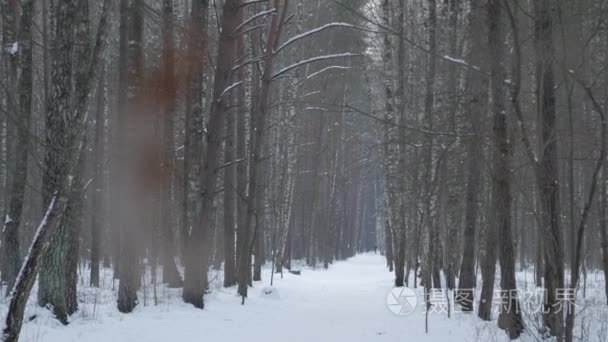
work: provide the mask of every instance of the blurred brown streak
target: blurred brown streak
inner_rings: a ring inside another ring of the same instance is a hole
[[[201,29],[190,24],[186,31],[186,38],[185,47],[176,48],[179,44],[164,44],[164,46],[173,46],[172,53],[167,54],[170,58],[161,58],[160,65],[149,67],[145,73],[140,92],[137,97],[135,110],[131,113],[133,121],[133,141],[136,146],[131,146],[134,153],[134,160],[130,161],[134,164],[137,182],[136,187],[140,193],[150,193],[171,181],[171,175],[175,166],[171,160],[164,160],[164,139],[163,135],[164,127],[171,117],[176,115],[176,106],[179,96],[179,92],[188,92],[192,81],[195,74],[204,72],[206,62],[206,53],[197,52],[203,49],[201,37],[194,33]],[[163,164],[167,169],[163,171]]]

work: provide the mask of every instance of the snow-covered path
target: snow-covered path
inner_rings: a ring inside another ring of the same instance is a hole
[[[386,296],[392,287],[393,275],[384,269],[385,261],[381,255],[366,254],[332,265],[329,270],[303,268],[301,276],[286,274],[284,279],[275,278],[275,293],[268,295],[263,294],[264,288],[268,283],[268,269],[264,275],[265,281],[254,284],[245,306],[240,305],[235,288],[225,289],[216,286],[206,298],[205,310],[198,310],[180,302],[179,290],[159,289],[157,306],[152,305],[151,289],[147,289],[147,307],[140,303],[134,313],[125,315],[116,311],[111,290],[94,292],[90,288],[82,298],[81,310],[73,318],[70,326],[64,327],[51,318],[45,310],[29,306],[39,318],[24,325],[23,341],[65,342],[72,341],[100,342],[173,341],[287,341],[291,342],[358,341],[445,341],[448,335],[450,341],[477,341],[474,325],[469,315],[460,314],[448,320],[445,314],[432,314],[430,323],[431,333],[427,335],[424,331],[424,315],[420,304],[417,311],[405,316],[398,316],[390,312],[386,304]]]

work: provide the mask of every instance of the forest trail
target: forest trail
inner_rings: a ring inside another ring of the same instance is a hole
[[[393,275],[385,269],[385,259],[382,255],[364,254],[330,266],[329,270],[303,268],[301,276],[286,274],[283,279],[275,274],[274,293],[267,295],[262,293],[268,289],[269,269],[264,269],[264,281],[255,283],[244,306],[240,305],[240,299],[236,295],[236,287],[226,289],[214,286],[206,299],[206,308],[201,311],[181,302],[180,291],[160,288],[158,292],[158,305],[154,306],[151,291],[147,289],[147,306],[143,306],[143,292],[139,293],[140,303],[133,314],[121,314],[115,311],[115,294],[111,289],[111,285],[95,294],[91,288],[86,288],[81,299],[80,311],[73,316],[71,325],[63,327],[44,310],[34,305],[29,306],[28,314],[33,313],[38,315],[37,324],[31,322],[24,325],[23,342],[66,342],[70,341],[107,342],[229,341],[266,341],[311,342],[334,341],[402,341],[406,340],[425,341],[445,341],[445,336],[455,337],[459,341],[472,340],[471,325],[461,323],[466,317],[455,317],[448,321],[444,314],[434,314],[431,318],[431,334],[424,333],[424,316],[420,299],[416,311],[406,316],[398,316],[390,312],[386,303],[387,294],[392,289]],[[212,279],[217,275],[212,270],[209,275]]]

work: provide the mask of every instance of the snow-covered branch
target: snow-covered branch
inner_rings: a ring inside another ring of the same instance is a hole
[[[326,108],[315,106],[309,106],[311,107],[306,107],[305,110],[316,111],[320,111],[326,112],[330,111]]]
[[[90,178],[83,187],[82,191],[83,189],[83,191],[87,190],[87,189],[92,182],[93,182],[94,178]],[[97,188],[96,192],[98,190]]]
[[[39,241],[47,228],[48,227],[49,219],[55,208],[55,204],[58,196],[54,195],[51,199],[46,211],[39,225],[34,234],[33,242]],[[11,295],[14,294],[24,275],[28,270],[27,266],[27,262],[34,253],[35,252],[36,244],[32,243],[29,248],[26,256],[25,257],[17,277],[14,285],[10,292]]]
[[[275,55],[277,53],[286,47],[294,43],[295,42],[315,34],[330,28],[339,27],[345,27],[354,28],[355,26],[351,24],[342,22],[332,22],[334,23],[329,23],[311,30],[304,32],[293,37],[289,39],[280,46],[274,51]]]
[[[8,53],[9,53],[13,56],[15,56],[19,50],[19,46],[18,42],[14,42],[10,47],[6,49]]]
[[[242,158],[224,164],[220,166],[215,170],[218,171],[225,168],[233,165],[236,164],[243,162],[247,160],[246,158]]]
[[[315,91],[308,93],[303,96],[306,97],[314,95],[321,93],[320,91]]]
[[[223,98],[224,95],[228,93],[235,88],[241,85],[242,83],[242,81],[239,81],[234,83],[225,89],[224,89],[222,93],[220,94],[219,99]]]
[[[258,18],[263,17],[274,14],[278,11],[274,8],[271,9],[267,10],[258,13],[247,19],[242,23],[238,25],[236,31],[239,31],[245,26]]]
[[[245,1],[239,6],[242,7],[243,7],[259,3],[263,3],[269,1],[267,0],[248,0],[250,1]]]
[[[335,69],[339,69],[343,70],[350,69],[350,67],[342,66],[334,65],[336,66],[330,66],[322,69],[307,76],[306,79],[307,80],[317,76],[327,71]]]
[[[361,56],[361,54],[349,53],[343,53],[339,54],[324,55],[311,58],[303,60],[288,66],[284,68],[273,74],[272,78],[274,79],[287,72],[301,66],[315,62],[319,61],[350,57]]]
[[[445,60],[452,63],[461,65],[467,67],[472,68],[478,70],[480,70],[479,67],[468,64],[465,60],[452,57],[448,55],[444,55],[443,58]]]

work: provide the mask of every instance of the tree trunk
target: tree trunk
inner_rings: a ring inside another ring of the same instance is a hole
[[[236,269],[235,238],[235,222],[236,189],[236,165],[231,165],[224,168],[224,206],[223,210],[224,220],[224,287],[230,287],[236,284]],[[235,143],[237,139],[237,121],[242,119],[245,113],[240,111],[237,106],[237,110],[226,114],[226,137],[224,153],[224,162],[227,164],[236,162],[236,154]],[[234,103],[237,103],[241,101],[237,96],[233,96]]]
[[[598,113],[601,129],[600,138],[600,151],[599,156],[592,174],[590,188],[587,199],[584,205],[579,224],[576,233],[576,242],[574,252],[575,253],[573,262],[570,289],[574,289],[574,298],[567,298],[566,313],[566,325],[565,338],[566,342],[572,342],[573,338],[575,321],[576,307],[576,290],[579,285],[581,263],[583,268],[583,272],[586,282],[586,268],[583,253],[583,246],[586,226],[598,186],[598,179],[604,163],[606,159],[606,147],[608,139],[608,125],[604,111],[593,95],[591,88],[587,87],[579,80],[592,104],[594,110]],[[604,186],[600,186],[601,191]],[[582,296],[585,297],[585,291]]]
[[[87,140],[85,135],[82,149],[74,175],[73,184],[73,188],[68,201],[68,207],[64,216],[64,222],[67,226],[67,239],[66,243],[67,249],[66,259],[64,263],[66,266],[66,275],[67,283],[65,297],[68,316],[72,314],[78,309],[77,292],[77,273],[80,244],[80,233],[82,225],[82,213],[84,200],[83,181],[86,153]],[[81,90],[86,89],[88,64],[87,57],[90,53],[88,44],[80,44],[75,47],[75,55],[78,59],[75,64],[74,73],[75,86],[74,93],[75,98],[88,97],[88,94],[82,95]],[[88,42],[90,34],[89,7],[87,0],[79,0],[77,6],[77,20],[75,30],[75,41],[80,42]],[[87,121],[82,129],[86,131]]]
[[[264,60],[264,68],[259,98],[256,104],[257,106],[252,110],[251,121],[253,131],[251,135],[250,147],[251,151],[249,169],[249,192],[247,198],[247,206],[248,210],[246,218],[245,227],[251,227],[254,222],[258,221],[254,221],[254,216],[260,218],[263,213],[256,213],[257,196],[262,195],[263,188],[263,184],[258,184],[260,179],[259,171],[264,171],[260,169],[262,161],[262,148],[264,144],[265,135],[267,131],[266,126],[266,119],[270,110],[270,87],[273,75],[273,71],[274,53],[268,53]],[[280,11],[281,15],[274,15],[271,21],[269,34],[266,41],[266,51],[275,51],[278,47],[283,21],[286,17],[288,0],[283,0],[283,5],[281,6],[281,0],[274,0],[274,8]],[[245,280],[241,278],[239,281],[239,293],[244,301],[247,296],[247,287],[242,288],[241,283]]]
[[[160,187],[161,195],[161,225],[162,247],[163,282],[174,288],[182,286],[182,280],[177,268],[174,258],[176,254],[174,234],[174,222],[172,214],[173,208],[173,172],[175,168],[174,123],[176,101],[177,81],[175,75],[175,58],[173,12],[173,0],[163,0],[162,15],[162,26],[161,33],[163,45],[162,68],[161,67],[163,81],[162,107],[161,125],[162,129],[162,152],[161,171],[162,175]]]
[[[475,135],[466,142],[467,152],[467,180],[466,191],[465,224],[463,236],[463,249],[458,288],[455,301],[460,304],[464,311],[473,311],[474,297],[474,291],[476,284],[475,260],[477,226],[479,207],[479,193],[481,177],[481,166],[483,138],[481,135],[480,122],[485,110],[487,101],[487,85],[481,75],[473,70],[469,70],[467,74],[467,100],[468,118],[472,131]],[[486,49],[483,38],[486,24],[483,19],[483,4],[475,0],[470,1],[471,10],[469,14],[469,24],[468,31],[471,42],[470,54],[471,64],[481,66]]]
[[[553,4],[550,0],[541,0],[535,3],[535,11],[536,69],[538,116],[540,131],[540,138],[538,142],[541,153],[536,175],[540,192],[541,213],[544,259],[544,278],[547,297],[545,305],[545,324],[549,327],[551,335],[556,336],[559,341],[563,338],[563,314],[558,308],[557,290],[564,288],[564,270],[563,239],[560,224],[560,204],[559,191],[560,187],[557,163],[556,112],[555,85],[553,66],[554,51],[553,38],[552,8]]]
[[[237,109],[240,114],[237,120],[237,138],[236,153],[237,159],[244,161],[237,164],[237,181],[236,185],[237,199],[237,211],[236,215],[237,233],[236,267],[238,287],[238,293],[240,294],[246,291],[248,281],[251,277],[249,245],[250,243],[250,231],[248,226],[246,226],[247,208],[247,187],[248,179],[247,172],[248,168],[247,147],[247,119],[246,94],[245,87],[241,86],[236,89],[236,96],[238,100]],[[237,39],[237,55],[242,57],[245,53],[245,39],[241,34]],[[245,82],[247,78],[245,74],[244,68],[240,68],[237,73],[239,82]],[[243,21],[244,11],[242,7],[237,14],[239,21]],[[252,85],[252,92],[256,89],[258,85]]]
[[[21,71],[17,87],[19,98],[19,110],[16,128],[15,164],[14,173],[11,178],[10,190],[8,198],[8,211],[5,218],[2,231],[3,253],[3,277],[7,283],[7,295],[14,284],[21,266],[21,259],[19,249],[19,230],[21,225],[27,178],[27,168],[29,152],[29,135],[32,107],[32,85],[33,81],[32,64],[32,30],[35,4],[33,0],[29,0],[22,3],[18,49],[19,49],[19,67]]]
[[[94,149],[95,159],[95,167],[93,184],[94,188],[92,205],[93,209],[91,227],[91,256],[90,285],[94,287],[99,287],[100,273],[101,235],[104,227],[102,217],[104,209],[103,203],[104,191],[104,175],[103,171],[104,167],[105,127],[106,116],[105,113],[105,69],[102,65],[100,69],[99,78],[97,85],[95,129],[95,145]]]
[[[221,160],[220,152],[222,143],[224,138],[225,120],[224,116],[229,102],[224,95],[229,83],[236,46],[235,33],[238,23],[239,0],[226,0],[223,7],[221,22],[221,30],[219,41],[212,100],[210,108],[208,128],[206,138],[206,152],[203,161],[200,180],[202,179],[200,191],[202,195],[202,206],[200,223],[193,227],[187,252],[184,288],[182,295],[185,302],[193,304],[196,308],[203,308],[203,293],[206,286],[206,275],[208,267],[208,249],[210,245],[206,240],[212,221],[211,211],[213,207],[213,201],[217,185],[217,177],[219,164]],[[202,4],[197,5],[206,10],[207,0],[201,0]]]
[[[486,226],[485,235],[485,241],[483,249],[485,252],[481,261],[482,287],[478,311],[478,316],[483,320],[490,321],[492,318],[492,309],[494,289],[496,264],[497,258],[497,233],[495,223],[492,222]],[[496,194],[492,194],[492,198],[496,196]]]
[[[126,91],[127,95],[125,112],[120,113],[124,122],[119,129],[121,142],[119,145],[126,150],[120,153],[123,158],[119,167],[123,169],[120,175],[122,183],[122,193],[119,200],[121,204],[119,209],[120,231],[120,279],[118,293],[118,311],[125,313],[132,312],[138,302],[137,297],[137,291],[140,285],[140,254],[138,249],[139,235],[143,230],[143,216],[145,197],[139,187],[142,181],[141,177],[144,170],[141,163],[146,154],[146,138],[150,131],[148,119],[144,118],[143,78],[144,62],[143,46],[144,24],[144,0],[128,0],[127,17],[127,32],[128,50],[126,84]],[[139,184],[134,184],[136,179]]]
[[[111,126],[112,144],[112,168],[110,173],[111,187],[112,209],[115,209],[116,202],[121,198],[120,194],[121,186],[117,180],[122,176],[121,164],[122,162],[120,153],[122,145],[121,141],[125,124],[125,118],[127,98],[127,94],[126,90],[127,86],[128,54],[128,38],[129,0],[120,0],[119,11],[119,24],[118,79],[117,112],[114,116],[114,121]],[[113,279],[120,279],[121,255],[121,223],[118,215],[114,215],[112,222],[112,238],[113,244],[112,255],[114,270],[113,275]]]
[[[405,228],[401,219],[404,216],[400,214],[401,207],[400,204],[400,197],[398,185],[400,179],[398,169],[399,145],[399,130],[397,127],[397,120],[394,105],[395,97],[393,89],[393,83],[394,67],[392,39],[391,35],[386,33],[383,38],[382,64],[385,75],[384,83],[385,103],[385,131],[384,156],[385,160],[383,165],[384,171],[385,199],[386,211],[391,232],[390,236],[392,243],[391,249],[395,275],[395,286],[403,286],[404,282],[404,259],[399,252],[402,250],[401,241],[401,233]],[[381,19],[384,26],[390,26],[391,17],[390,0],[383,0],[382,5]]]
[[[252,278],[253,281],[261,281],[261,271],[266,259],[265,251],[266,249],[265,233],[266,229],[265,211],[266,179],[267,162],[263,160],[260,162],[258,174],[258,187],[255,204],[255,208],[256,213],[254,221],[255,221],[255,257],[254,268]],[[259,129],[267,130],[266,129],[265,125]],[[266,145],[262,143],[264,147]]]
[[[395,212],[396,218],[396,226],[393,226],[393,255],[395,263],[396,281],[397,286],[404,286],[409,281],[405,278],[406,256],[406,237],[407,229],[405,217],[406,208],[406,202],[404,198],[406,195],[406,157],[405,142],[407,136],[404,127],[398,127],[397,141],[391,142],[398,145],[397,170],[397,174],[393,175],[396,179],[399,199],[396,204]],[[405,84],[408,80],[406,78],[405,69],[407,65],[406,58],[405,41],[403,37],[405,36],[405,0],[399,0],[398,13],[398,28],[400,35],[397,46],[397,84],[395,98],[398,120],[403,126],[408,120],[406,113],[406,101]]]
[[[440,205],[442,209],[441,227],[441,231],[445,233],[445,253],[444,260],[445,268],[446,286],[448,290],[454,290],[456,287],[457,261],[459,258],[458,248],[459,242],[459,228],[461,215],[457,213],[458,203],[457,194],[454,193],[455,189],[449,182],[450,178],[460,178],[461,167],[457,165],[456,170],[450,170],[457,175],[448,178],[447,173],[450,166],[450,154],[446,150],[446,155],[442,164],[440,172],[440,182],[446,185],[440,187]],[[450,65],[447,74],[448,90],[452,93],[448,98],[449,108],[446,112],[448,120],[450,124],[450,131],[456,133],[457,129],[456,117],[458,108],[458,95],[459,89],[457,80],[458,74],[456,65]],[[450,54],[454,56],[459,54],[457,45],[458,41],[458,21],[460,9],[460,5],[458,0],[449,0],[449,13],[448,17],[450,33],[448,37]],[[452,139],[443,142],[447,146],[453,145],[455,141]]]
[[[71,315],[77,311],[78,307],[77,292],[78,264],[80,244],[80,234],[82,223],[82,212],[84,200],[83,186],[84,186],[82,179],[84,171],[85,155],[87,144],[86,135],[83,139],[83,144],[74,174],[74,178],[72,182],[72,190],[69,196],[67,207],[63,217],[63,224],[66,225],[67,235],[66,247],[67,251],[64,262],[66,269],[65,279],[66,278],[65,300],[68,315]],[[82,129],[86,131],[86,125]]]
[[[0,54],[2,58],[3,73],[4,79],[2,80],[5,85],[2,90],[2,108],[7,112],[3,115],[4,127],[4,135],[3,139],[4,149],[3,161],[4,174],[2,188],[2,205],[1,209],[7,214],[10,206],[10,199],[6,191],[12,191],[13,177],[16,173],[15,157],[17,157],[16,135],[18,134],[17,121],[11,120],[7,113],[12,113],[12,116],[17,117],[21,119],[20,110],[17,97],[19,96],[12,85],[16,84],[18,75],[19,59],[19,53],[11,53],[16,48],[20,50],[18,39],[19,11],[18,2],[9,0],[0,0],[0,14],[2,17],[2,37]],[[1,281],[8,281],[11,273],[9,259],[2,258],[1,263]]]
[[[62,155],[67,166],[57,178],[58,182],[54,183],[55,189],[47,188],[52,195],[46,212],[35,234],[34,239],[20,271],[13,289],[2,338],[6,342],[14,342],[18,341],[23,319],[26,304],[37,275],[42,265],[42,259],[48,250],[52,236],[57,232],[61,223],[60,219],[65,211],[67,204],[67,196],[71,191],[72,184],[70,175],[76,167],[77,162],[83,148],[82,141],[84,134],[83,126],[86,116],[82,109],[86,106],[87,97],[79,97],[76,103],[76,110],[70,117],[70,123],[69,130],[56,132],[69,137],[66,153]],[[82,92],[88,94],[97,71],[99,62],[107,40],[108,18],[111,8],[112,0],[104,0],[95,42],[89,61],[88,80]],[[58,19],[65,18],[65,8],[60,8],[54,16]],[[51,130],[61,128],[58,126],[52,126]],[[65,35],[61,34],[58,36],[65,39]]]
[[[441,279],[440,274],[442,261],[441,254],[441,246],[438,226],[434,220],[432,210],[432,206],[434,197],[432,183],[434,177],[438,176],[433,173],[434,138],[432,134],[428,134],[425,140],[426,148],[423,164],[423,168],[427,173],[424,180],[424,224],[428,233],[428,241],[425,272],[425,285],[428,293],[430,288],[441,288]],[[437,50],[436,33],[437,21],[436,4],[436,0],[429,0],[428,24],[429,54],[427,58],[426,83],[424,105],[424,119],[428,130],[432,131],[434,127],[434,111],[436,64],[435,55]]]
[[[501,288],[507,295],[502,297],[499,313],[498,326],[507,332],[511,340],[519,337],[523,329],[523,323],[516,291],[515,266],[515,260],[512,229],[511,224],[512,211],[511,190],[511,181],[510,176],[511,170],[510,161],[512,153],[512,148],[509,140],[503,86],[505,79],[505,72],[503,64],[504,46],[502,11],[502,5],[500,0],[490,0],[488,10],[489,44],[491,71],[492,110],[494,117],[494,174],[493,179],[494,195],[494,208],[496,217],[500,267],[501,271]]]
[[[608,231],[607,233],[608,225],[608,165],[607,161],[604,161],[601,184],[601,200],[599,214],[600,212],[600,221],[598,227],[600,231],[601,244],[602,252],[602,266],[604,274],[605,279],[608,279]],[[605,294],[607,303],[608,305],[608,280],[605,283]]]
[[[71,116],[70,110],[71,106],[72,77],[74,37],[72,30],[77,21],[77,0],[59,1],[55,6],[53,44],[54,48],[51,53],[52,63],[52,98],[47,112],[46,125],[47,132],[46,145],[54,147],[47,150],[45,158],[46,169],[43,178],[43,207],[48,208],[55,193],[61,186],[64,176],[68,171],[68,160],[63,155],[67,153],[72,138],[67,134],[73,134],[69,123],[62,118]],[[63,323],[67,323],[68,312],[66,298],[67,278],[66,262],[68,252],[67,243],[69,231],[63,216],[61,225],[52,239],[49,254],[45,259],[39,278],[38,303],[42,306],[51,305],[55,316]],[[70,197],[71,192],[64,195]]]
[[[206,180],[201,176],[204,131],[203,102],[204,72],[206,72],[208,3],[204,0],[197,0],[192,2],[191,15],[188,34],[189,71],[190,75],[188,94],[192,106],[186,115],[186,145],[185,176],[188,180],[186,184],[186,207],[187,227],[189,232],[185,247],[185,259],[184,286],[182,296],[185,302],[190,303],[199,308],[203,308],[203,293],[206,286],[205,282],[207,269],[201,264],[206,253],[203,249],[206,242],[204,238],[208,229],[207,222],[203,222],[202,210],[204,205],[201,201],[202,183]],[[209,219],[210,213],[204,213]]]

